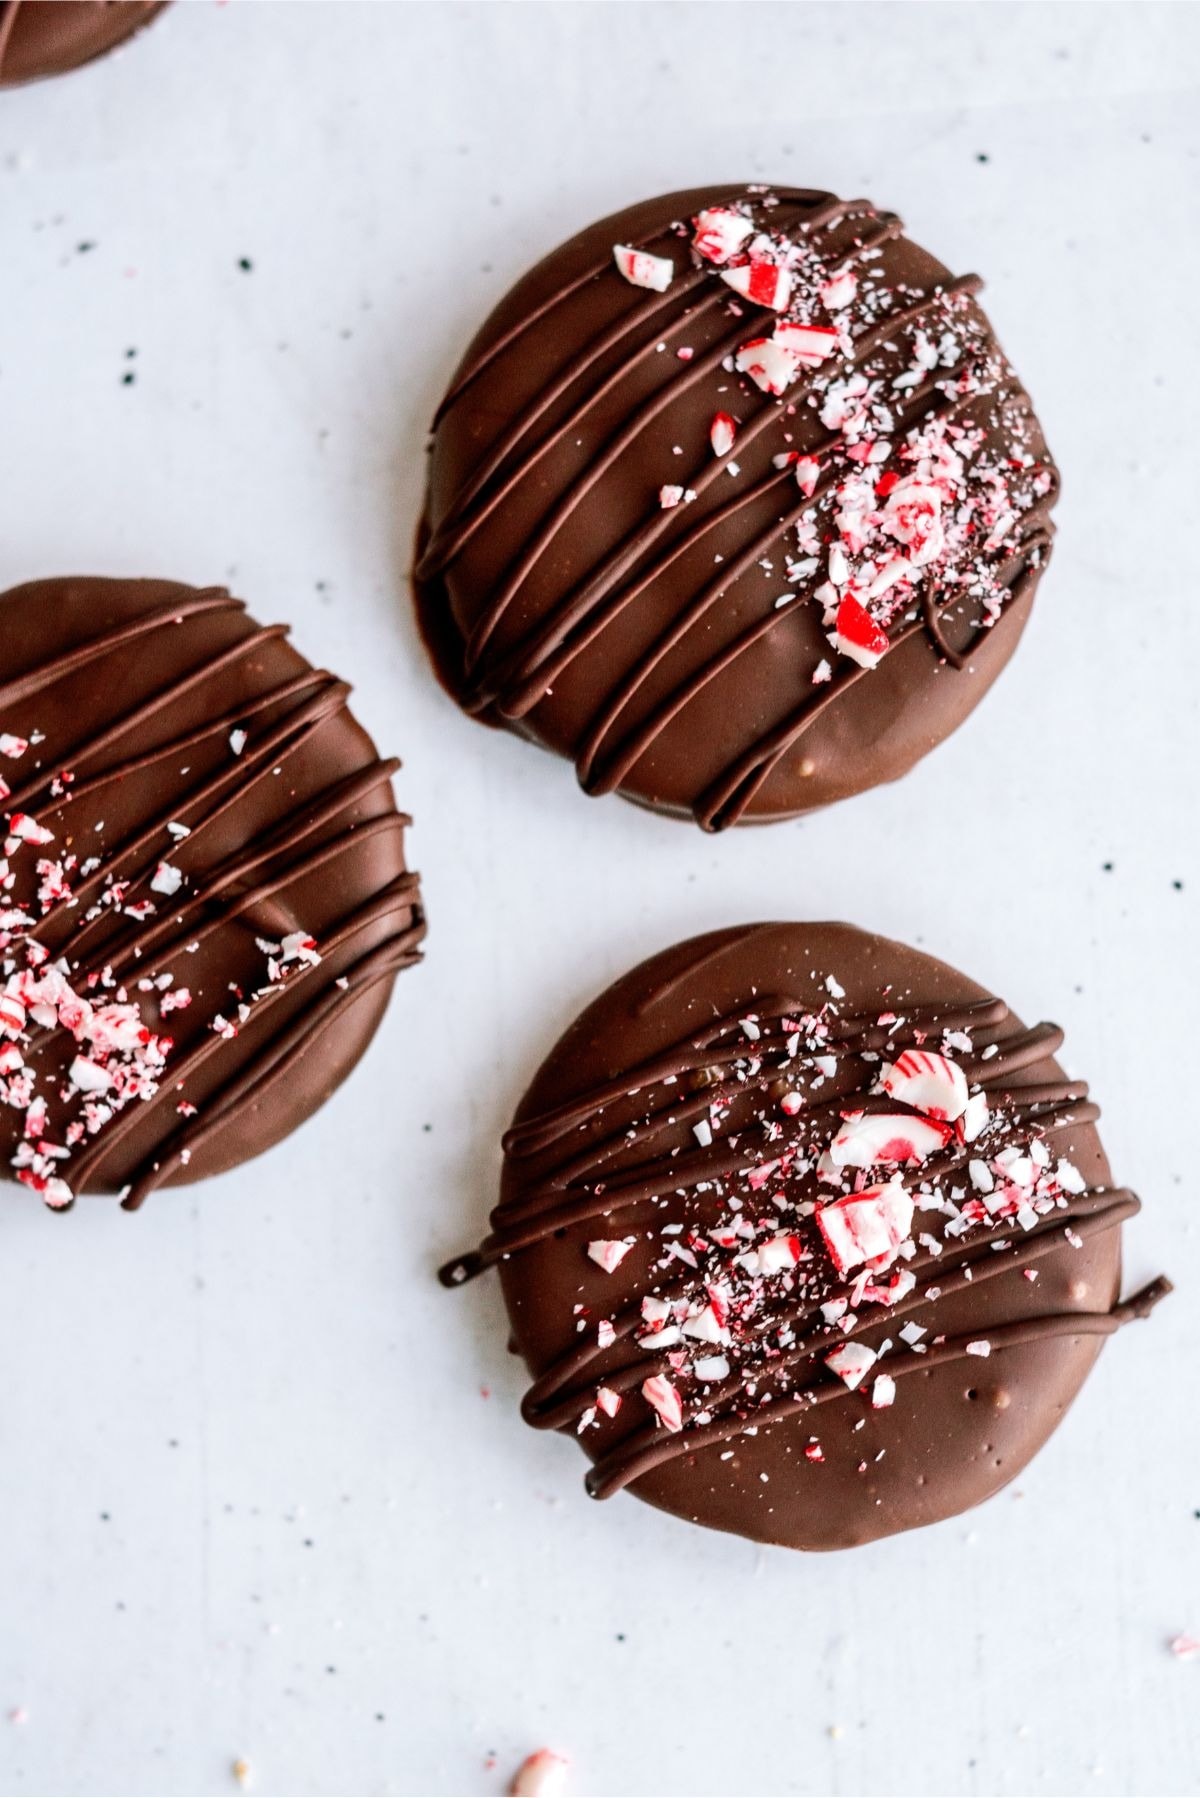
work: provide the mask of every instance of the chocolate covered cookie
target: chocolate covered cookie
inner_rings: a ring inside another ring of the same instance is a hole
[[[405,816],[397,812],[390,779],[399,763],[382,759],[347,707],[349,687],[293,650],[284,626],[259,627],[230,593],[163,582],[81,578],[35,582],[0,595],[0,1166],[56,1209],[84,1193],[115,1192],[134,1210],[154,1188],[226,1171],[281,1140],[327,1100],[360,1058],[382,1017],[396,974],[416,960],[425,928],[416,875],[405,867]]]
[[[541,262],[502,301],[472,343],[437,414],[416,582],[424,630],[444,681],[468,713],[511,728],[572,760],[588,793],[614,792],[708,828],[793,816],[902,775],[969,715],[1015,649],[1048,557],[1058,479],[1037,420],[977,301],[978,276],[957,277],[907,237],[893,213],[812,190],[735,186],[676,192],[599,221]]]
[[[1120,1303],[1121,1225],[1139,1209],[1136,1196],[1113,1183],[1086,1084],[1066,1078],[1056,1058],[1063,1034],[1049,1023],[1026,1027],[1000,999],[930,956],[842,925],[771,924],[718,931],[654,956],[586,1008],[539,1069],[505,1140],[501,1198],[482,1248],[442,1270],[447,1285],[498,1266],[516,1344],[535,1377],[522,1408],[530,1424],[576,1434],[592,1461],[587,1490],[602,1499],[625,1488],[678,1517],[805,1550],[847,1547],[953,1515],[981,1502],[1019,1473],[1060,1422],[1108,1336],[1170,1290],[1162,1279]]]
[[[137,32],[163,8],[167,0],[0,0],[0,86],[11,85],[71,71],[109,52]]]

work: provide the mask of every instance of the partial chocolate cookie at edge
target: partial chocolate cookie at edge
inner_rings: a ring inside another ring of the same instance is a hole
[[[543,260],[500,303],[468,349],[436,418],[416,581],[423,628],[443,680],[467,712],[510,728],[571,759],[588,793],[614,792],[711,829],[796,815],[902,775],[967,717],[1015,650],[1048,556],[1058,479],[1037,420],[976,299],[978,276],[959,277],[906,237],[896,215],[818,191],[733,185],[668,194],[599,221]]]
[[[228,592],[159,581],[76,578],[30,583],[0,596],[0,1156],[9,1173],[58,1208],[84,1193],[119,1192],[133,1210],[157,1186],[199,1179],[234,1167],[284,1138],[334,1092],[366,1049],[383,1015],[396,974],[417,960],[425,927],[416,874],[409,872],[390,778],[399,763],[382,759],[348,709],[348,685],[311,666],[287,641],[287,626],[258,626]]]
[[[1113,1184],[1085,1084],[1066,1079],[1056,1057],[1063,1033],[1049,1023],[1026,1028],[1001,1000],[932,957],[841,924],[771,924],[722,930],[677,946],[634,969],[586,1009],[545,1059],[507,1133],[500,1202],[481,1250],[442,1269],[448,1285],[498,1265],[516,1344],[535,1378],[522,1409],[528,1423],[576,1435],[594,1464],[586,1482],[595,1498],[628,1490],[685,1519],[798,1549],[846,1548],[953,1515],[979,1503],[1017,1476],[1059,1423],[1110,1333],[1170,1290],[1162,1280],[1120,1305],[1121,1224],[1138,1210],[1137,1197]]]
[[[67,73],[110,52],[140,30],[167,4],[167,0],[0,0],[0,87]]]

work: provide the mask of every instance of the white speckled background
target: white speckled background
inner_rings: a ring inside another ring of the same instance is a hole
[[[360,717],[407,761],[399,783],[432,920],[426,965],[403,978],[374,1051],[323,1115],[268,1158],[204,1189],[162,1194],[132,1219],[96,1201],[61,1219],[12,1194],[0,1208],[0,1786],[6,1794],[226,1793],[241,1755],[260,1793],[493,1793],[542,1741],[573,1756],[575,1793],[1174,1794],[1200,1790],[1200,1664],[1176,1661],[1167,1638],[1200,1627],[1196,1021],[1200,615],[1194,550],[1200,373],[1200,11],[1190,5],[270,5],[192,0],[106,63],[0,98],[0,584],[70,570],[232,581],[261,617],[292,619],[298,645],[356,682]],[[462,720],[427,672],[404,593],[428,415],[467,335],[523,267],[591,217],[655,190],[746,175],[872,193],[953,266],[985,272],[992,319],[1035,396],[1065,476],[1058,552],[1021,653],[983,709],[909,780],[809,821],[717,839],[576,790],[567,766]],[[474,1236],[493,1197],[498,1135],[535,1061],[580,1004],[637,957],[726,920],[837,914],[927,946],[1068,1031],[1068,1064],[1093,1080],[1114,1165],[1147,1203],[1126,1239],[1130,1281],[1168,1269],[1180,1290],[1154,1320],[1112,1343],[1068,1422],[1019,1484],[970,1517],[850,1555],[807,1559],[692,1530],[631,1501],[587,1502],[578,1450],[524,1428],[496,1289],[442,1293],[433,1266]]]

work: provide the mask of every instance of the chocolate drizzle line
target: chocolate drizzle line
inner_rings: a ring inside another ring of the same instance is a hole
[[[252,737],[245,753],[207,776],[168,790],[167,802],[106,847],[95,868],[74,887],[72,907],[53,907],[26,935],[58,957],[69,955],[77,977],[149,977],[187,946],[198,945],[253,913],[294,929],[283,898],[301,879],[328,871],[382,834],[403,838],[409,815],[393,811],[357,821],[353,812],[363,798],[389,783],[400,762],[378,758],[281,811],[266,830],[232,854],[205,862],[205,838],[262,783],[271,781],[325,724],[346,711],[350,687],[321,670],[298,673],[200,726],[92,774],[92,764],[137,730],[166,715],[197,688],[287,634],[286,626],[261,627],[214,655],[198,643],[199,659],[96,733],[46,763],[5,800],[5,811],[66,815],[81,802],[167,765],[175,772],[179,756],[275,713]],[[418,960],[425,927],[417,874],[406,872],[323,928],[319,963],[304,965],[254,999],[250,1019],[256,1024],[302,987],[304,1009],[275,1026],[251,1058],[190,1117],[174,1126],[134,1172],[122,1196],[122,1208],[135,1210],[219,1130],[258,1106],[340,1016],[371,990]],[[133,650],[156,633],[216,613],[243,613],[243,602],[213,588],[170,600],[0,685],[0,713],[86,671],[116,650]],[[156,1094],[119,1112],[72,1156],[68,1169],[75,1194],[96,1180],[112,1150],[155,1109],[174,1099],[186,1077],[227,1049],[220,1034],[207,1030],[185,1053],[169,1057]],[[188,825],[188,834],[171,852],[190,884],[171,902],[170,915],[137,921],[114,909],[81,916],[115,878],[128,882],[131,891],[149,880],[159,862],[168,820]],[[387,936],[332,972],[331,959],[384,919],[391,925]],[[25,1058],[30,1064],[64,1032],[60,1024],[33,1032]],[[49,792],[64,764],[77,778],[62,798]],[[336,833],[311,841],[336,824]]]
[[[680,480],[696,495],[691,504],[657,511],[610,549],[578,584],[562,593],[516,642],[494,650],[495,633],[579,507],[667,410],[699,389],[753,330],[739,313],[732,331],[721,334],[642,398],[553,501],[512,565],[504,572],[464,643],[459,701],[470,713],[516,723],[528,716],[568,667],[710,532],[742,513],[759,515],[777,490],[785,508],[751,528],[746,540],[624,673],[618,669],[573,751],[579,783],[592,795],[620,789],[662,734],[707,685],[792,615],[795,608],[777,608],[749,621],[738,636],[673,685],[623,737],[616,736],[622,714],[730,587],[832,490],[839,475],[827,469],[815,493],[790,506],[782,496],[795,490],[791,468],[771,471],[716,508],[704,504],[731,458],[710,456]],[[680,327],[692,328],[731,297],[720,284],[697,301],[696,290],[714,271],[676,261],[676,278],[661,295],[634,291],[628,308],[606,323],[515,415],[445,502],[419,557],[414,577],[434,608],[448,617],[449,599],[442,578],[490,515],[537,475],[540,461],[569,443],[600,404],[633,383]],[[793,712],[746,745],[691,803],[692,816],[707,830],[722,830],[743,818],[767,779],[804,733],[870,671],[853,665],[821,689],[807,686]],[[773,203],[755,198],[764,226],[812,241],[850,222],[862,229],[854,242],[831,249],[825,266],[832,276],[902,233],[902,221],[862,200],[842,201],[827,193],[784,190]],[[965,648],[948,640],[944,619],[964,602],[963,589],[941,585],[931,569],[914,605],[888,632],[892,649],[923,633],[953,671],[961,671],[999,625],[980,621]],[[592,281],[621,282],[608,257],[595,258],[509,328],[472,363],[447,394],[434,422],[441,423],[489,366],[551,320],[555,310]],[[1002,615],[1035,584],[1048,559],[1057,474],[1050,465],[1048,493],[1024,512],[1019,537],[995,556],[998,585],[1010,594]],[[860,332],[849,369],[939,313],[950,322],[983,286],[970,274],[935,288]],[[782,400],[755,391],[743,396],[735,453],[740,459],[765,432],[785,433],[830,364],[789,385]],[[967,391],[950,405],[941,388],[960,380],[972,355],[968,339],[966,358],[896,406],[895,441],[928,418],[962,412],[980,397]],[[1006,370],[987,402],[993,415],[1007,405],[1030,417],[1029,398]],[[640,238],[637,248],[687,246],[679,225],[668,224]],[[645,332],[634,348],[592,386],[588,380],[639,327]],[[531,440],[538,422],[576,390],[578,396],[540,438]],[[820,459],[841,440],[835,435],[804,452]],[[737,189],[711,196],[711,205],[748,196]],[[995,350],[989,333],[980,340],[984,350]]]
[[[743,1027],[746,1007],[722,1016],[597,1087],[513,1126],[502,1141],[510,1162],[539,1157],[586,1131],[587,1142],[491,1214],[492,1231],[477,1250],[440,1268],[442,1284],[453,1286],[595,1217],[608,1218],[775,1165],[812,1148],[813,1125],[830,1127],[846,1112],[896,1111],[896,1100],[869,1091],[882,1049],[893,1059],[947,1032],[970,1031],[972,1047],[958,1062],[968,1082],[1012,1128],[1035,1131],[1042,1139],[1099,1117],[1085,1083],[1067,1080],[1024,1081],[1021,1073],[1058,1052],[1064,1033],[1052,1023],[1014,1030],[1004,1001],[988,998],[968,1004],[905,1007],[901,1024],[878,1022],[878,1010],[834,1018],[821,1048],[842,1066],[863,1057],[865,1083],[824,1103],[806,1098],[764,1149],[759,1138],[736,1148],[716,1137],[707,1147],[655,1156],[655,1139],[708,1114],[715,1097],[770,1093],[784,1073],[765,1058],[772,1041],[748,1043]],[[821,1304],[849,1293],[853,1279],[818,1297],[780,1293],[768,1298],[743,1351],[787,1325],[798,1332],[793,1345],[760,1362],[749,1357],[722,1378],[700,1386],[699,1415],[671,1433],[650,1418],[598,1460],[585,1480],[590,1495],[604,1499],[661,1464],[824,1404],[855,1399],[853,1389],[833,1375],[796,1389],[793,1374],[812,1379],[820,1354],[898,1323],[999,1275],[1027,1268],[1062,1246],[1117,1227],[1141,1208],[1129,1189],[1093,1186],[1063,1198],[1028,1229],[1006,1216],[945,1241],[940,1254],[924,1248],[905,1263],[917,1284],[884,1310],[869,1309],[847,1329],[821,1328]],[[646,1329],[638,1291],[610,1318],[611,1338],[580,1340],[533,1381],[521,1410],[532,1427],[559,1430],[577,1426],[595,1402],[596,1367],[615,1343],[628,1357],[603,1373],[603,1385],[622,1397],[673,1366],[668,1350],[638,1349],[635,1338]],[[1162,1277],[1110,1311],[1053,1313],[982,1329],[993,1351],[1058,1336],[1106,1334],[1148,1313],[1172,1288]],[[895,1379],[966,1355],[974,1335],[934,1336],[922,1348],[888,1354],[875,1365]],[[954,1140],[917,1167],[892,1170],[918,1193],[927,1192],[978,1151]],[[745,934],[710,947],[644,996],[635,1010],[641,1017],[726,950],[746,944]],[[761,995],[749,1007],[762,1033],[806,1013],[805,1001],[791,995]],[[652,1294],[668,1306],[687,1295],[698,1275],[683,1265],[673,1280],[656,1271]],[[607,1107],[636,1096],[646,1099],[638,1121],[601,1134],[595,1129]],[[603,1176],[613,1157],[632,1153],[614,1179]],[[654,1219],[647,1215],[632,1232],[653,1234]]]
[[[666,1461],[745,1433],[748,1429],[765,1426],[820,1405],[846,1400],[854,1396],[842,1382],[835,1380],[779,1400],[748,1416],[729,1418],[672,1435],[652,1436],[649,1430],[625,1441],[592,1467],[584,1479],[590,1497],[607,1499],[633,1480]],[[1065,1312],[987,1328],[987,1338],[993,1349],[1019,1346],[1046,1338],[1111,1334],[1128,1322],[1146,1318],[1157,1303],[1173,1290],[1170,1280],[1160,1277],[1106,1313]],[[894,1380],[968,1355],[969,1335],[932,1343],[923,1355],[916,1350],[887,1357],[884,1366]]]

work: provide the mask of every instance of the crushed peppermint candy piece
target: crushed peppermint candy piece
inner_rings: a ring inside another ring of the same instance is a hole
[[[890,1113],[862,1113],[847,1117],[830,1144],[829,1155],[835,1169],[920,1163],[946,1145],[952,1134],[948,1127],[930,1119]]]
[[[714,453],[719,457],[726,456],[733,447],[736,435],[736,423],[732,416],[724,412],[718,412],[713,417],[710,428],[710,442]]]
[[[793,466],[797,484],[806,497],[812,497],[820,477],[820,462],[812,456],[803,456],[797,458]]]
[[[752,256],[748,263],[725,269],[720,278],[740,295],[754,304],[778,311],[785,311],[791,296],[791,281],[785,268],[766,258]]]
[[[634,1246],[634,1237],[618,1240],[606,1240],[600,1239],[589,1242],[587,1252],[589,1258],[602,1268],[604,1272],[611,1274]]]
[[[835,646],[839,651],[865,669],[874,669],[891,647],[887,633],[875,621],[854,595],[847,593],[841,599],[836,613]]]
[[[517,1771],[509,1789],[511,1798],[559,1798],[564,1791],[569,1762],[565,1757],[547,1748],[541,1748],[529,1756]]]
[[[644,1381],[641,1387],[642,1394],[658,1415],[664,1426],[671,1432],[681,1431],[683,1422],[681,1397],[675,1386],[664,1375],[656,1375]]]
[[[858,290],[858,279],[852,270],[844,270],[822,282],[818,290],[821,301],[828,311],[842,310],[853,302]]]
[[[800,364],[796,355],[773,338],[757,338],[748,342],[737,350],[734,360],[737,370],[747,374],[762,391],[778,396],[783,394],[796,378]]]
[[[155,873],[150,882],[151,890],[163,895],[171,896],[178,892],[185,880],[181,870],[164,861],[159,863]]]
[[[885,1065],[880,1074],[880,1085],[889,1096],[916,1109],[936,1121],[952,1123],[962,1116],[968,1104],[968,1085],[961,1067],[942,1055],[918,1049],[904,1051],[895,1063]]]
[[[622,245],[613,245],[613,256],[618,270],[625,280],[636,286],[662,293],[671,285],[675,272],[673,263],[667,258],[660,257]]]
[[[77,1056],[72,1063],[68,1073],[71,1084],[79,1090],[94,1094],[107,1092],[113,1084],[113,1078],[103,1067],[83,1056]]]
[[[880,1270],[894,1259],[910,1236],[914,1211],[914,1201],[900,1180],[887,1185],[870,1188],[861,1193],[838,1199],[821,1207],[816,1214],[817,1225],[838,1272],[844,1274],[864,1262]]]
[[[873,1381],[871,1391],[871,1403],[873,1408],[877,1409],[888,1408],[894,1403],[896,1388],[896,1383],[892,1376],[885,1374],[879,1374]]]
[[[777,325],[773,334],[774,341],[801,365],[808,368],[816,368],[837,350],[839,341],[838,332],[828,328],[782,321]]]
[[[843,1344],[824,1357],[826,1365],[852,1390],[858,1387],[877,1359],[877,1355],[862,1342],[852,1341]]]
[[[724,264],[739,251],[748,238],[754,235],[756,228],[752,220],[731,208],[715,207],[701,211],[693,221],[694,230],[693,247],[697,254],[705,260],[719,266]]]

